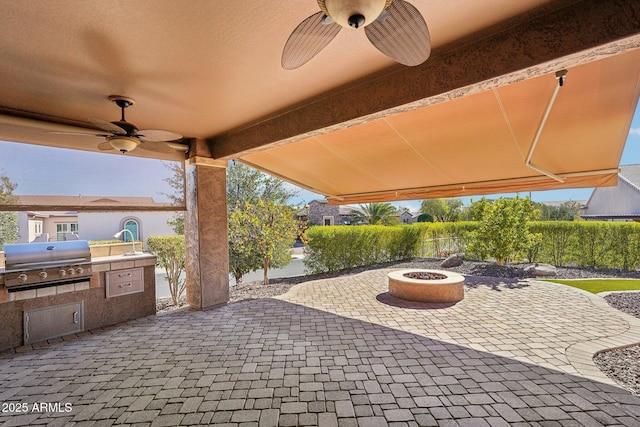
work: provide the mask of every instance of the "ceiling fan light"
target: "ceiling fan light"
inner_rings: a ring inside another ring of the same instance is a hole
[[[112,136],[114,137],[109,137],[108,141],[113,148],[119,151],[124,154],[125,153],[133,150],[140,144],[140,140],[136,137],[120,136]]]
[[[353,27],[349,19],[360,14],[364,19],[364,23],[356,27],[369,25],[374,22],[386,7],[391,4],[392,0],[318,0],[318,5],[323,12],[332,18],[335,23],[347,28]]]

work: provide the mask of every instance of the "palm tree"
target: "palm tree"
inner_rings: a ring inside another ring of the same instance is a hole
[[[394,222],[396,213],[396,208],[392,205],[388,203],[368,203],[370,204],[360,205],[358,209],[353,209],[352,213],[356,222],[365,222],[371,225],[377,225],[379,224],[388,225]]]

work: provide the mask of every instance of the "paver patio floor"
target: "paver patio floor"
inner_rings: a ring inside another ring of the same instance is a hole
[[[399,426],[432,425],[473,426],[531,425],[558,426],[640,425],[640,398],[603,381],[587,355],[601,348],[640,342],[638,320],[612,309],[596,297],[569,288],[537,282],[500,282],[485,278],[469,278],[464,301],[448,307],[399,302],[386,295],[386,270],[375,270],[356,275],[300,284],[278,298],[247,301],[204,312],[186,310],[145,318],[77,339],[29,352],[0,356],[0,403],[24,404],[25,413],[0,412],[1,425],[154,425],[243,425]],[[59,410],[44,410],[35,403],[61,404]]]

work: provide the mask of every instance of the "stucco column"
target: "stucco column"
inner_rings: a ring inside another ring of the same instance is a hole
[[[187,159],[185,166],[186,207],[185,222],[186,254],[186,296],[188,304],[194,309],[204,309],[225,304],[229,298],[229,283],[226,190],[226,162],[198,156]]]

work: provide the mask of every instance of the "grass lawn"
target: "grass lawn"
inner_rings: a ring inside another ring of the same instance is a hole
[[[557,280],[545,280],[547,281],[574,287],[596,294],[596,293],[614,291],[621,291],[640,290],[640,279],[590,279],[568,280]]]

